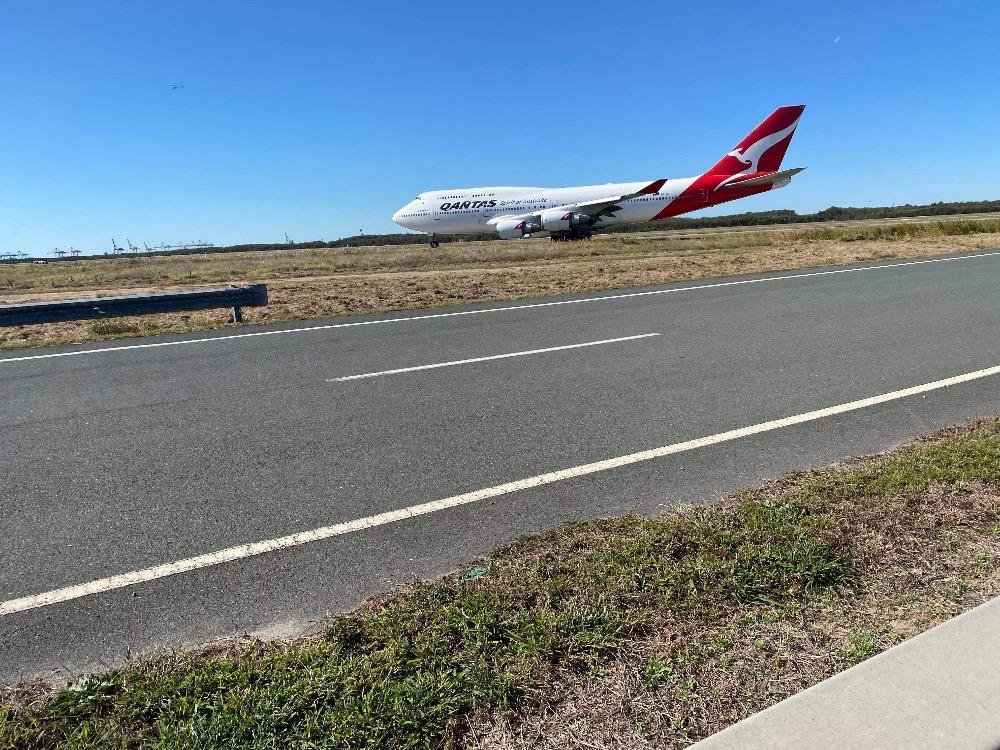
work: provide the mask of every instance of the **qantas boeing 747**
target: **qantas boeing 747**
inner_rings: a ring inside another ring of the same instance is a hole
[[[637,182],[561,188],[515,187],[488,187],[432,191],[421,194],[393,215],[393,221],[402,227],[430,234],[431,246],[437,246],[436,235],[441,234],[479,235],[495,233],[506,240],[548,235],[554,240],[585,239],[601,228],[622,224],[655,221],[786,186],[802,168],[780,169],[782,160],[804,109],[803,105],[779,107],[709,170],[700,176]]]

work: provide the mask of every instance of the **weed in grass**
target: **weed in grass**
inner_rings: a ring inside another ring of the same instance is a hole
[[[688,679],[679,683],[678,688],[678,696],[681,701],[692,701],[696,699],[696,682],[692,679]]]
[[[876,655],[881,650],[873,633],[866,630],[860,630],[851,633],[848,638],[849,644],[839,651],[837,656],[844,668],[856,665]]]
[[[646,660],[642,666],[642,673],[643,679],[647,687],[651,689],[673,678],[674,673],[673,666],[670,660],[658,655],[653,655]]]
[[[671,656],[672,662],[682,669],[686,669],[696,664],[701,660],[703,655],[698,645],[694,644],[688,644],[675,650]]]
[[[714,635],[711,640],[711,645],[714,651],[721,654],[728,652],[732,647],[732,642],[727,637],[720,635]]]

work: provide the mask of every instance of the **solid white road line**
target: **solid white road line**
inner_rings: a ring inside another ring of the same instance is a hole
[[[596,346],[629,341],[662,335],[658,333],[645,334],[559,346],[495,355],[431,364],[394,369],[327,379],[326,382],[339,382],[372,378],[383,376],[469,364],[511,358]]]
[[[697,285],[693,286],[566,300],[440,313],[322,325],[244,333],[185,340],[127,345],[16,357],[0,359],[0,364],[16,362],[112,352],[207,343],[249,338],[376,325],[384,325],[461,316],[498,313],[566,305],[611,301],[630,298],[660,295],[795,279],[862,272],[996,256],[1000,256],[1000,252],[990,252],[973,255],[957,256],[853,268],[829,270]]]
[[[1000,364],[989,368],[887,393],[653,449],[543,474],[455,496],[277,538],[233,547],[177,561],[7,601],[0,603],[0,616],[7,615],[147,582],[157,579],[285,549],[408,519],[580,476],[601,472],[820,419],[1000,374]]]

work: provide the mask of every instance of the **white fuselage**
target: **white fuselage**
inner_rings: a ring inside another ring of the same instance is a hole
[[[560,188],[522,187],[489,187],[432,191],[421,194],[393,215],[392,220],[399,225],[412,230],[434,234],[488,234],[494,231],[491,220],[538,213],[546,209],[594,200],[610,195],[635,193],[650,182],[646,181]],[[637,197],[621,202],[621,210],[612,216],[604,216],[594,226],[598,228],[628,223],[648,221],[659,214],[690,186],[697,177],[666,180],[658,193]]]

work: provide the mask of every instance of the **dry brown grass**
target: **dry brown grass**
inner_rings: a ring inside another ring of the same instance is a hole
[[[894,258],[912,258],[1000,246],[1000,232],[951,235],[933,227],[913,227],[913,236],[873,240],[851,230],[769,229],[683,239],[668,236],[610,235],[579,243],[552,243],[546,240],[514,242],[475,242],[448,244],[435,250],[411,246],[95,260],[37,266],[21,264],[0,267],[0,303],[55,298],[212,286],[230,283],[267,282],[271,305],[245,310],[247,323],[295,320],[577,292],[614,289],[737,274],[750,274]],[[0,347],[73,342],[222,327],[229,321],[226,310],[121,319],[108,333],[89,321],[0,329]]]

